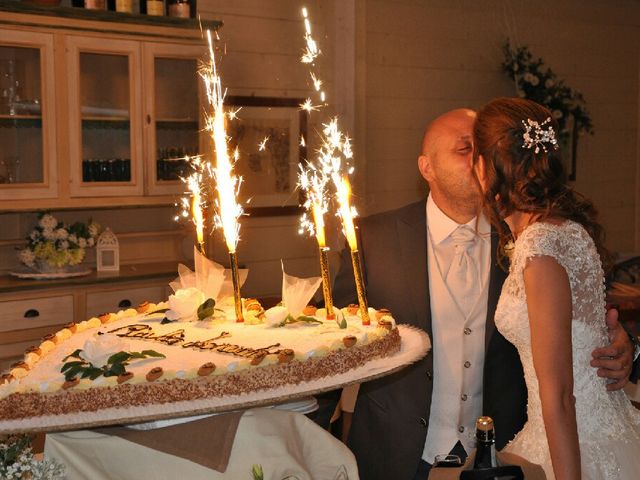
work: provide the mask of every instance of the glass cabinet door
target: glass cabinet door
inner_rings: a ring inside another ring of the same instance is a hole
[[[139,57],[139,45],[135,42],[111,40],[107,43],[93,38],[68,37],[70,75],[77,84],[70,87],[70,112],[71,195],[76,196],[133,195],[141,194],[143,190],[142,177],[142,158]]]
[[[199,46],[154,44],[145,46],[145,91],[145,105],[147,125],[146,146],[145,154],[148,172],[148,193],[155,195],[184,192],[184,185],[179,178],[189,175],[190,169],[186,157],[204,153],[201,149],[201,141],[204,137],[201,131],[201,117],[203,109],[201,80],[197,72],[199,58],[203,56],[205,49]]]
[[[8,30],[0,30],[0,199],[19,198],[50,198],[56,196],[57,190],[55,158],[55,125],[53,71],[52,57],[53,53],[53,39],[51,35]]]

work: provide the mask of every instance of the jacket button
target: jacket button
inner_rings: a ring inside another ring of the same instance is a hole
[[[458,431],[461,433],[463,433],[465,429],[465,427],[463,426],[459,426]]]
[[[426,422],[425,418],[421,417],[419,420],[422,426],[425,427],[427,426],[427,420]]]
[[[468,398],[467,394],[462,394],[461,396],[461,400],[464,401],[466,401]]]
[[[432,371],[428,371],[427,370],[426,375],[429,380],[431,380],[433,376],[431,372]]]
[[[470,328],[466,327],[465,329],[464,327],[464,334],[466,335],[470,335],[472,331]]]
[[[465,361],[464,366],[465,368],[469,368],[471,365],[472,364],[468,361]]]

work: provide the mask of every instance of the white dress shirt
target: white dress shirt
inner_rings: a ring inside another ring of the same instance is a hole
[[[485,329],[491,256],[490,224],[482,215],[465,224],[478,233],[479,238],[468,252],[477,262],[479,280],[476,294],[477,300],[469,313],[465,315],[455,302],[456,292],[451,292],[445,280],[454,256],[454,247],[451,235],[460,225],[444,214],[429,195],[427,202],[427,245],[434,366],[432,399],[428,430],[422,458],[429,463],[433,463],[435,455],[448,453],[459,440],[469,453],[475,445],[475,421],[482,413],[483,368],[485,351]]]

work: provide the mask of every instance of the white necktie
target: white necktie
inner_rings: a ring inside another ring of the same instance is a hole
[[[478,283],[480,280],[477,261],[473,256],[472,250],[475,245],[478,238],[476,232],[468,226],[462,225],[451,233],[451,237],[454,243],[455,250],[451,265],[446,277],[446,283],[452,295],[466,318],[469,315],[476,302],[478,293],[480,289]]]

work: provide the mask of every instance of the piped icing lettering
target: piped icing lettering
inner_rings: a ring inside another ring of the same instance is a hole
[[[281,351],[279,343],[257,348],[245,347],[228,343],[217,344],[216,340],[232,336],[229,332],[223,332],[219,335],[206,340],[185,342],[185,329],[179,329],[163,335],[156,335],[152,327],[146,324],[133,324],[116,328],[108,332],[121,337],[136,338],[155,341],[168,345],[176,345],[181,344],[182,348],[192,348],[200,350],[216,351],[221,353],[225,353],[244,358],[250,358],[258,356],[263,356],[271,354],[276,355]]]

